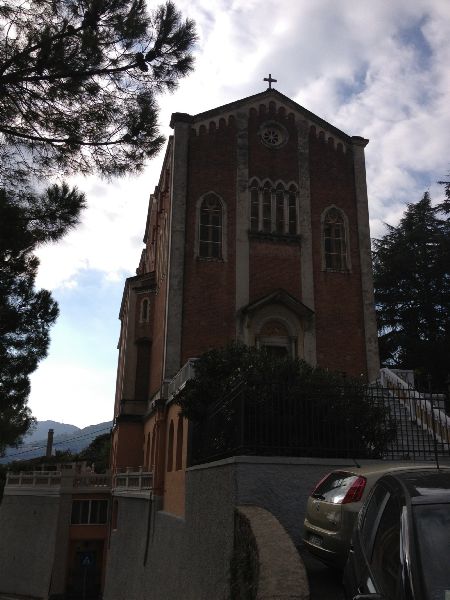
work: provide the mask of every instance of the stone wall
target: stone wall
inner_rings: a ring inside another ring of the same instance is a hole
[[[12,496],[6,495],[3,499],[0,510],[0,593],[13,593],[19,595],[30,595],[37,598],[47,598],[50,588],[55,550],[60,498],[55,496],[40,496],[22,495]]]
[[[117,528],[111,535],[107,566],[104,600],[140,600],[146,597],[156,600],[224,600],[228,599],[230,561],[233,547],[235,485],[233,464],[215,464],[187,472],[186,515],[184,519],[157,510],[158,498],[152,502],[148,499],[124,497],[115,498],[119,503]]]
[[[119,507],[118,528],[111,534],[104,600],[140,600],[147,597],[156,600],[228,600],[230,592],[230,570],[234,539],[234,514],[236,507],[254,506],[263,508],[274,516],[284,528],[296,547],[301,544],[307,499],[317,483],[326,473],[339,468],[356,469],[356,465],[352,460],[276,457],[249,457],[232,458],[190,468],[186,472],[186,502],[185,519],[180,518],[157,509],[161,502],[127,497],[118,497]],[[387,467],[395,464],[378,461],[363,461],[363,465],[382,464]]]

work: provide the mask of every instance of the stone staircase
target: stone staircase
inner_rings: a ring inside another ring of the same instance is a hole
[[[442,409],[437,407],[426,397],[418,392],[389,369],[382,369],[380,380],[375,387],[379,402],[381,401],[387,410],[387,427],[395,427],[396,436],[386,452],[386,458],[397,460],[405,460],[436,461],[436,455],[440,464],[450,464],[450,419]]]

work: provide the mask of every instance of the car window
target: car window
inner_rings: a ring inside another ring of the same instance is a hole
[[[427,600],[449,600],[450,594],[450,504],[437,504],[435,505],[421,505],[413,507],[413,516],[416,532],[416,540],[419,551],[420,573],[422,574]]]
[[[387,599],[394,600],[397,598],[401,575],[400,552],[400,518],[401,512],[398,500],[395,496],[390,496],[383,511],[375,536],[370,564],[375,579]]]
[[[343,471],[336,471],[329,474],[329,476],[314,490],[313,497],[322,499],[327,502],[339,504],[344,498],[348,490],[358,477],[357,475]]]
[[[374,486],[374,488],[363,514],[361,528],[361,542],[366,556],[370,556],[372,547],[375,530],[375,526],[377,525],[382,508],[386,502],[389,494],[385,488],[380,485]]]

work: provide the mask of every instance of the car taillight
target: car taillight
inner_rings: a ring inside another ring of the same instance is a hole
[[[358,476],[352,484],[345,495],[342,501],[342,504],[357,502],[361,500],[366,484],[366,477]]]

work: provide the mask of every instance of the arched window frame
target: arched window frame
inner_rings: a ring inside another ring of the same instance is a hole
[[[294,325],[292,321],[280,315],[275,314],[273,315],[269,315],[261,319],[256,326],[255,337],[255,346],[259,349],[265,346],[274,346],[286,348],[287,355],[294,360],[297,356],[297,346],[298,326]],[[285,331],[287,335],[275,336],[268,336],[263,333],[265,325],[272,322],[275,323],[279,323]]]
[[[212,191],[208,191],[197,200],[196,207],[196,228],[195,251],[195,256],[201,260],[218,261],[227,261],[227,215],[226,204],[222,197]],[[201,255],[200,251],[202,204],[211,198],[215,198],[213,199],[218,202],[221,208],[221,223],[219,256],[213,256]]]
[[[334,204],[329,206],[322,212],[321,219],[321,234],[322,256],[322,270],[332,272],[351,272],[350,248],[349,237],[349,229],[348,218],[344,211],[335,205]],[[342,219],[342,230],[344,234],[344,248],[340,255],[341,261],[340,265],[332,266],[327,258],[328,253],[326,250],[326,241],[325,230],[327,226],[327,217],[331,211],[336,211]]]
[[[249,187],[249,196],[250,232],[279,235],[299,235],[299,196],[297,186],[293,183],[285,183],[281,181],[273,182],[267,179],[262,182],[257,178],[252,178]]]
[[[145,323],[149,321],[150,309],[150,302],[148,298],[143,298],[140,303],[140,321],[141,323]]]

